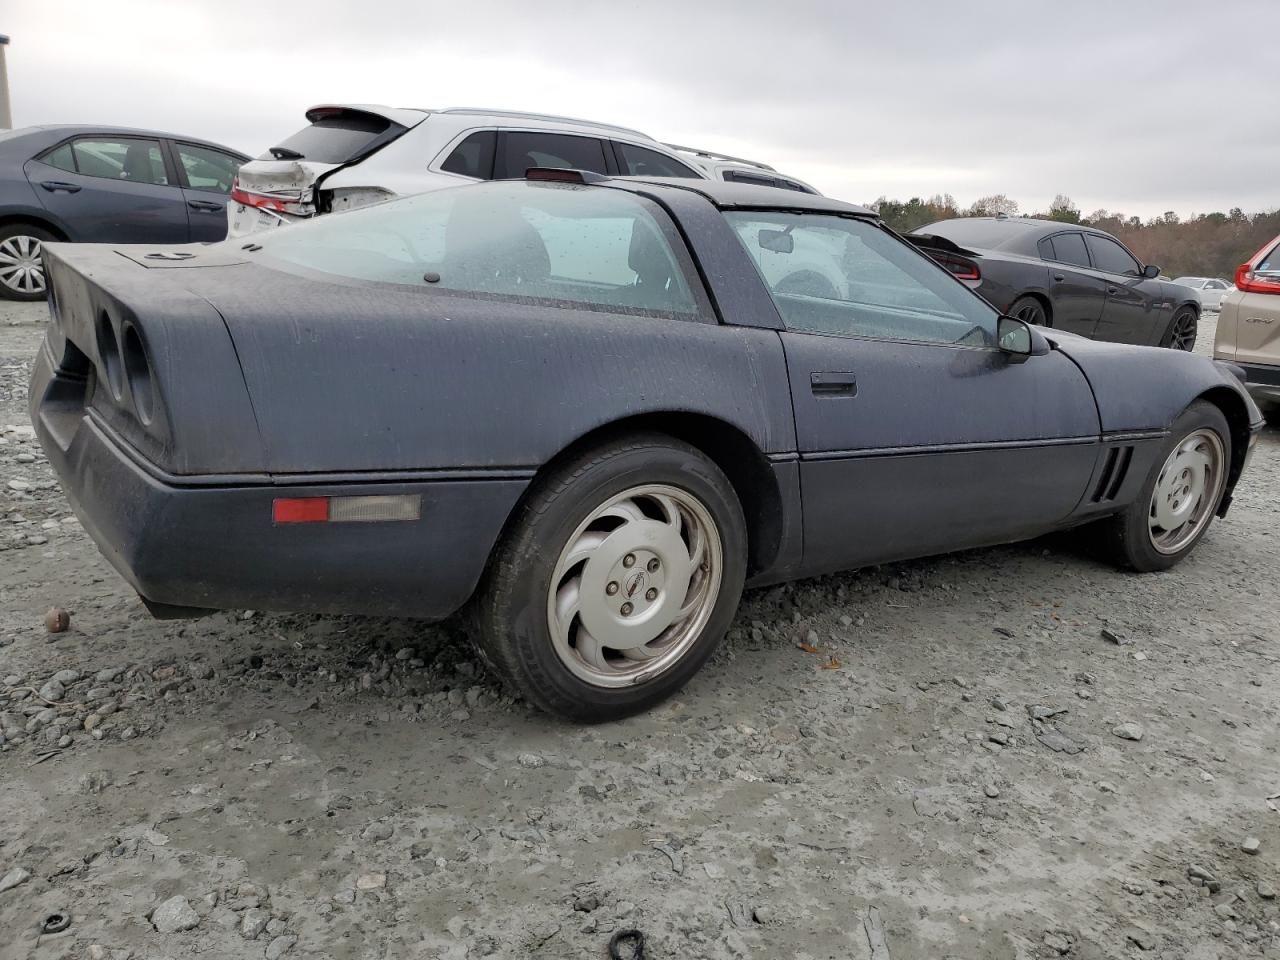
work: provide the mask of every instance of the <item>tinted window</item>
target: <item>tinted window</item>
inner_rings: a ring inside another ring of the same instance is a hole
[[[623,175],[680,178],[699,178],[695,172],[685,165],[659,152],[623,142],[615,142]]]
[[[1226,285],[1224,282],[1216,280],[1210,280],[1205,283],[1205,288],[1215,290],[1222,290],[1226,289]]]
[[[764,186],[777,186],[777,181],[772,178],[762,175],[749,173],[737,170],[724,170],[723,177],[725,181]]]
[[[1045,244],[1049,247],[1048,259],[1064,263],[1086,267],[1091,266],[1083,235],[1078,233],[1063,233],[1041,242],[1041,255],[1045,256]]]
[[[496,131],[478,131],[470,135],[457,146],[440,167],[443,171],[479,179],[490,179],[493,174],[494,153],[496,137]]]
[[[1088,247],[1093,259],[1095,268],[1105,272],[1121,275],[1140,275],[1141,269],[1138,263],[1122,246],[1110,238],[1089,234],[1087,238]]]
[[[605,173],[606,169],[603,141],[593,138],[553,134],[522,132],[509,132],[504,135],[501,161],[499,165],[500,175],[509,178],[523,178],[528,169],[536,167],[564,169],[576,169]]]
[[[780,188],[791,190],[808,194],[812,192],[810,189],[799,183],[779,177],[774,180],[774,185]]]
[[[263,160],[286,159],[303,159],[326,163],[345,163],[359,155],[375,141],[395,128],[402,132],[404,128],[384,118],[362,113],[344,112],[321,118],[296,133],[258,158]]]
[[[64,143],[39,158],[45,163],[56,168],[69,172],[76,172],[72,148],[70,143]]]
[[[174,146],[186,177],[187,185],[193,189],[223,193],[229,193],[234,178],[241,162],[237,157],[210,148],[189,144],[175,143]]]
[[[161,185],[169,184],[160,145],[156,140],[124,138],[116,139],[83,138],[73,141],[73,154],[77,170],[81,175]]]
[[[759,268],[787,328],[821,334],[899,339],[979,346],[995,344],[997,316],[995,310],[947,275],[936,263],[870,222],[821,214],[732,211],[725,215]]]
[[[628,193],[568,185],[511,181],[442,190],[314,221],[261,236],[265,256],[313,270],[370,281],[413,285],[425,291],[450,291],[504,298],[565,302],[615,311],[692,315],[709,312],[690,277],[696,276],[671,223],[652,202]]]

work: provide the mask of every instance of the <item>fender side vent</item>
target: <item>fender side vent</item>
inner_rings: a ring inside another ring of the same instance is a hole
[[[1114,447],[1108,450],[1098,481],[1091,498],[1091,502],[1098,503],[1114,501],[1126,477],[1134,449],[1132,445]]]

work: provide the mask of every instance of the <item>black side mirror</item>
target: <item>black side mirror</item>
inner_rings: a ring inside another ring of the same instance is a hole
[[[758,231],[758,243],[761,248],[777,253],[788,254],[792,253],[794,249],[794,239],[789,229],[779,230],[764,228]]]
[[[1146,265],[1143,270],[1143,277],[1149,279],[1153,279],[1159,276],[1160,272],[1160,267],[1153,265]]]
[[[998,321],[998,346],[1014,362],[1024,362],[1028,357],[1046,355],[1050,349],[1048,342],[1041,334],[1023,320],[1001,314]]]

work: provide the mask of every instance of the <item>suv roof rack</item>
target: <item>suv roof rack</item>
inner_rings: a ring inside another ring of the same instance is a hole
[[[464,107],[460,108],[455,107],[434,112],[446,114],[484,115],[565,123],[616,131],[652,141],[652,137],[635,129],[613,124],[564,116],[508,110]]]
[[[676,151],[683,152],[706,158],[739,163],[771,172],[776,172],[775,168],[763,163],[712,151],[668,143],[664,143],[668,148]]]

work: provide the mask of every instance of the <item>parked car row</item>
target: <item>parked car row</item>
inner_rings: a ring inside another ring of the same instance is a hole
[[[1215,312],[1219,310],[1224,296],[1235,287],[1231,282],[1218,278],[1196,277],[1178,277],[1171,282],[1187,287],[1196,291],[1200,301],[1202,309]]]

